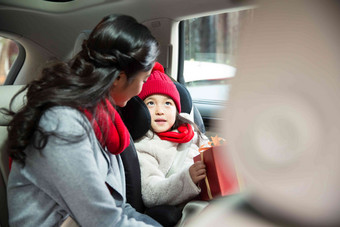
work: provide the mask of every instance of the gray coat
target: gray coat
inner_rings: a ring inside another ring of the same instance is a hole
[[[120,155],[113,155],[102,149],[97,140],[88,120],[77,110],[66,107],[55,107],[45,112],[38,125],[46,131],[55,131],[75,141],[66,141],[54,136],[50,137],[44,149],[40,152],[31,145],[26,148],[25,153],[27,154],[25,166],[13,161],[9,177],[7,190],[8,194],[9,222],[11,226],[58,226],[70,215],[80,226],[136,226],[159,225],[156,221],[145,215],[139,213],[126,203],[125,178],[123,165]],[[106,182],[114,189],[111,195],[105,183]],[[73,136],[82,136],[81,140]],[[86,128],[91,129],[86,134]]]

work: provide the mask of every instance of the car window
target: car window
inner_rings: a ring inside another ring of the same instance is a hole
[[[180,51],[184,56],[182,57],[183,73],[181,82],[185,83],[193,99],[194,104],[197,106],[205,122],[206,126],[212,125],[212,121],[218,119],[217,113],[224,107],[228,98],[230,87],[229,82],[235,75],[237,69],[236,64],[238,46],[238,42],[243,25],[251,20],[254,8],[245,10],[230,12],[221,14],[189,19],[181,22],[183,27],[181,31],[184,51]]]
[[[17,58],[19,53],[19,49],[17,44],[13,41],[10,39],[5,38],[0,36],[0,85],[4,84],[8,74],[13,64]]]
[[[253,9],[238,11],[203,17],[195,18],[183,21],[184,29],[184,50],[184,70],[183,74],[185,82],[189,86],[194,86],[202,81],[215,83],[213,82],[217,80],[222,81],[226,79],[231,78],[235,75],[236,69],[236,61],[239,37],[241,28],[249,19],[253,13]]]

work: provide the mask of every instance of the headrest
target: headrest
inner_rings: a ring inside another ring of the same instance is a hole
[[[24,87],[23,85],[4,85],[0,86],[0,97],[1,95],[0,104],[0,108],[4,108],[8,109],[12,98],[18,91]],[[12,107],[14,111],[18,110],[24,105],[25,101],[24,97],[26,93],[26,91],[21,93],[20,94],[20,95],[16,97],[16,98],[13,103]],[[0,113],[0,126],[8,126],[9,122],[11,119],[9,116],[5,115],[1,112]]]
[[[145,135],[148,130],[150,129],[151,123],[151,117],[149,111],[147,107],[144,103],[142,99],[141,99],[137,96],[135,96],[127,102],[126,106],[122,108],[118,107],[117,108],[120,114],[122,119],[129,131],[131,136],[132,136],[133,140],[136,140],[140,138]]]
[[[182,113],[186,113],[190,114],[192,109],[192,99],[190,94],[186,87],[181,84],[177,82],[174,82],[178,91],[180,95],[181,105],[181,111]]]
[[[91,30],[85,30],[81,32],[76,39],[73,51],[71,55],[72,58],[74,56],[83,48],[81,47],[84,40],[88,38],[91,32]]]
[[[140,138],[145,135],[150,128],[151,124],[151,117],[149,111],[147,107],[144,103],[142,99],[136,96],[129,100],[126,106],[122,108],[119,108],[120,113],[122,118],[130,133],[133,139],[136,140]],[[182,113],[186,113],[190,114],[192,107],[192,100],[190,94],[186,88],[178,82],[174,82],[178,91],[179,91],[181,101],[181,105]]]

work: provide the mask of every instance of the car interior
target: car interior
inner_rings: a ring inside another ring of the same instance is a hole
[[[214,100],[203,100],[199,97],[195,98],[191,94],[193,89],[187,86],[183,74],[185,70],[184,61],[184,47],[188,45],[185,42],[183,32],[185,28],[182,21],[213,15],[250,9],[254,7],[249,1],[201,0],[172,1],[132,0],[125,1],[119,0],[90,0],[86,1],[72,0],[40,0],[24,1],[2,0],[0,4],[0,36],[2,40],[11,41],[11,45],[15,44],[15,59],[10,66],[1,71],[0,101],[1,107],[8,108],[14,94],[26,84],[39,77],[39,71],[48,61],[69,59],[77,53],[83,40],[87,37],[92,28],[106,15],[113,14],[129,14],[148,27],[160,44],[160,54],[157,60],[164,66],[166,74],[174,80],[181,96],[183,111],[193,115],[196,123],[203,133],[217,133],[214,126],[220,119],[217,113],[225,104],[216,98],[224,94],[218,93]],[[137,156],[132,143],[123,156],[124,164],[126,170],[128,202],[132,204],[137,210],[148,214],[166,226],[173,226],[180,218],[181,212],[170,206],[146,210],[142,202],[140,193],[140,173]],[[127,106],[121,109],[123,119],[131,134],[131,142],[148,130],[144,120],[150,118],[142,102],[136,97],[131,99]],[[7,127],[10,120],[1,114],[0,138],[1,158],[1,204],[1,226],[8,226],[8,217],[6,201],[6,184],[9,170],[8,166],[6,149]],[[21,94],[12,105],[15,111],[24,103],[23,94]],[[131,115],[131,109],[139,113]],[[206,75],[209,79],[210,75]]]
[[[328,216],[319,210],[334,198],[321,197],[328,193],[313,194],[318,198],[323,198],[327,201],[314,210],[308,208],[318,203],[303,203],[308,191],[306,184],[293,184],[306,176],[302,168],[313,162],[313,171],[319,161],[311,159],[308,152],[314,151],[323,137],[320,133],[323,119],[330,119],[338,113],[334,104],[338,94],[338,65],[338,45],[330,45],[338,42],[337,23],[330,23],[331,19],[338,22],[340,13],[331,11],[339,8],[316,1],[288,1],[284,4],[279,1],[268,1],[271,9],[263,7],[264,13],[257,11],[259,1],[245,0],[83,0],[0,0],[0,108],[11,108],[17,111],[25,102],[25,93],[21,93],[12,103],[12,97],[27,84],[39,77],[39,73],[46,63],[57,60],[68,60],[78,53],[83,40],[87,38],[92,28],[105,16],[112,14],[125,14],[133,17],[149,29],[160,45],[160,54],[157,61],[163,65],[166,73],[174,82],[180,94],[182,111],[191,115],[201,131],[209,137],[218,135],[229,136],[230,150],[239,152],[239,169],[254,186],[256,198],[247,203],[243,202],[248,194],[239,192],[240,197],[232,197],[228,207],[217,206],[207,211],[206,220],[223,220],[233,226],[295,226],[296,222],[280,222],[290,218],[301,221],[304,217],[308,226],[318,226],[316,220],[325,224]],[[178,207],[168,205],[146,208],[142,201],[139,162],[133,142],[145,134],[150,127],[150,113],[140,97],[133,97],[124,108],[118,108],[123,120],[129,131],[131,144],[122,154],[125,171],[128,202],[138,211],[149,215],[165,226],[175,226],[183,213]],[[9,227],[6,193],[6,187],[9,171],[8,155],[6,151],[7,129],[10,119],[0,111],[0,171],[0,227]],[[288,172],[301,168],[301,175],[293,175],[292,179],[278,183],[270,177],[275,174],[283,179]],[[223,223],[198,220],[189,226],[223,226]],[[274,224],[268,225],[274,212],[282,214]],[[279,153],[284,150],[299,152],[304,149],[309,151],[304,153]],[[306,180],[314,188],[323,184]],[[327,131],[329,138],[337,138],[338,134]],[[337,123],[331,124],[335,132],[340,132]],[[78,226],[72,221],[62,226],[71,227]],[[221,127],[226,125],[229,130],[226,134]],[[339,210],[335,205],[327,213]],[[286,182],[292,182],[293,188],[287,186]],[[269,66],[267,71],[258,66]],[[233,99],[229,99],[233,87]],[[235,109],[229,112],[229,105]],[[276,195],[282,192],[286,197]],[[278,153],[270,153],[277,148]],[[268,187],[273,194],[268,195]],[[248,24],[248,30],[242,31]],[[332,38],[326,36],[332,32]],[[333,97],[327,91],[333,91]],[[284,162],[291,157],[291,162]],[[238,44],[241,39],[244,45]]]

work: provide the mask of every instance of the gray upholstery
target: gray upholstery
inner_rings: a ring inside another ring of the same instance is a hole
[[[4,86],[0,86],[0,108],[9,108],[9,105],[12,98],[19,90],[23,88],[23,85],[2,85]],[[24,101],[24,93],[21,93],[14,101],[12,106],[15,111],[17,110],[23,105]],[[10,118],[0,113],[0,126],[7,126],[10,120]]]
[[[81,49],[82,44],[84,40],[88,38],[91,32],[91,30],[85,30],[81,32],[76,39],[74,47],[72,53],[71,52],[71,57],[74,57]]]
[[[8,226],[8,215],[7,204],[6,187],[8,178],[9,170],[9,164],[8,155],[6,147],[7,135],[7,127],[9,123],[10,119],[9,117],[0,112],[0,173],[1,171],[0,180],[0,227],[4,227]],[[19,90],[24,87],[20,85],[5,85],[0,87],[0,108],[7,108],[8,110],[12,98]],[[14,111],[18,110],[22,106],[24,102],[24,93],[22,93],[14,100],[12,107]]]

